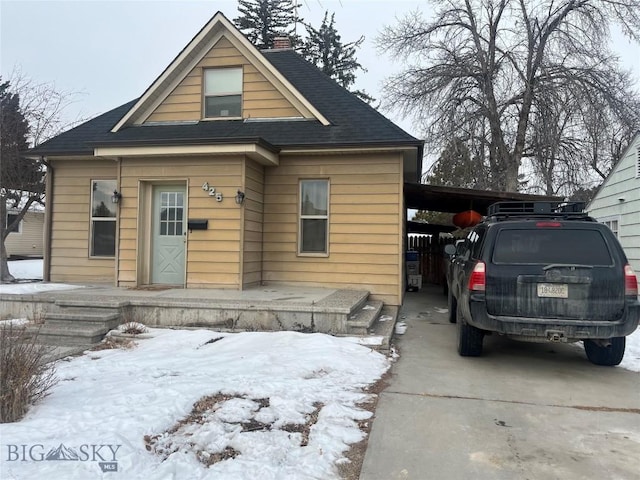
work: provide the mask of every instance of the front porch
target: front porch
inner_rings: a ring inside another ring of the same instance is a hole
[[[0,292],[0,318],[27,318],[43,325],[37,326],[41,342],[56,345],[89,346],[100,341],[110,329],[123,322],[138,321],[150,327],[207,328],[224,331],[276,331],[285,330],[378,338],[371,342],[376,348],[387,349],[399,308],[385,305],[379,301],[370,300],[368,291],[273,285],[268,284],[243,290],[209,289],[188,289],[163,287],[141,288],[128,288],[94,285],[79,285],[72,289],[17,295]]]

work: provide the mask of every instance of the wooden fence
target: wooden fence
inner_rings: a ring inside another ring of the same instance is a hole
[[[412,251],[417,252],[420,263],[420,270],[422,274],[423,284],[428,283],[442,285],[445,280],[444,265],[444,246],[449,243],[452,243],[456,240],[452,238],[440,238],[436,236],[428,235],[408,236],[408,251]]]

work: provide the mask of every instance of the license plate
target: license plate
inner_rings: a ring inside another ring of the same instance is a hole
[[[538,297],[551,298],[568,298],[568,284],[560,284],[538,283],[537,286],[537,293]]]

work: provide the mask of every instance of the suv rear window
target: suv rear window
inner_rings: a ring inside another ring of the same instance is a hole
[[[613,264],[612,258],[605,240],[601,233],[596,230],[555,228],[540,228],[536,229],[501,229],[496,240],[493,253],[493,262],[499,264],[572,264],[609,266]]]

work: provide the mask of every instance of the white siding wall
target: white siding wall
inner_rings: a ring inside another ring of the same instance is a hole
[[[640,151],[640,133],[635,138],[625,153],[625,155],[614,169],[588,207],[589,214],[600,221],[618,219],[619,223],[618,237],[632,266],[640,281]]]

